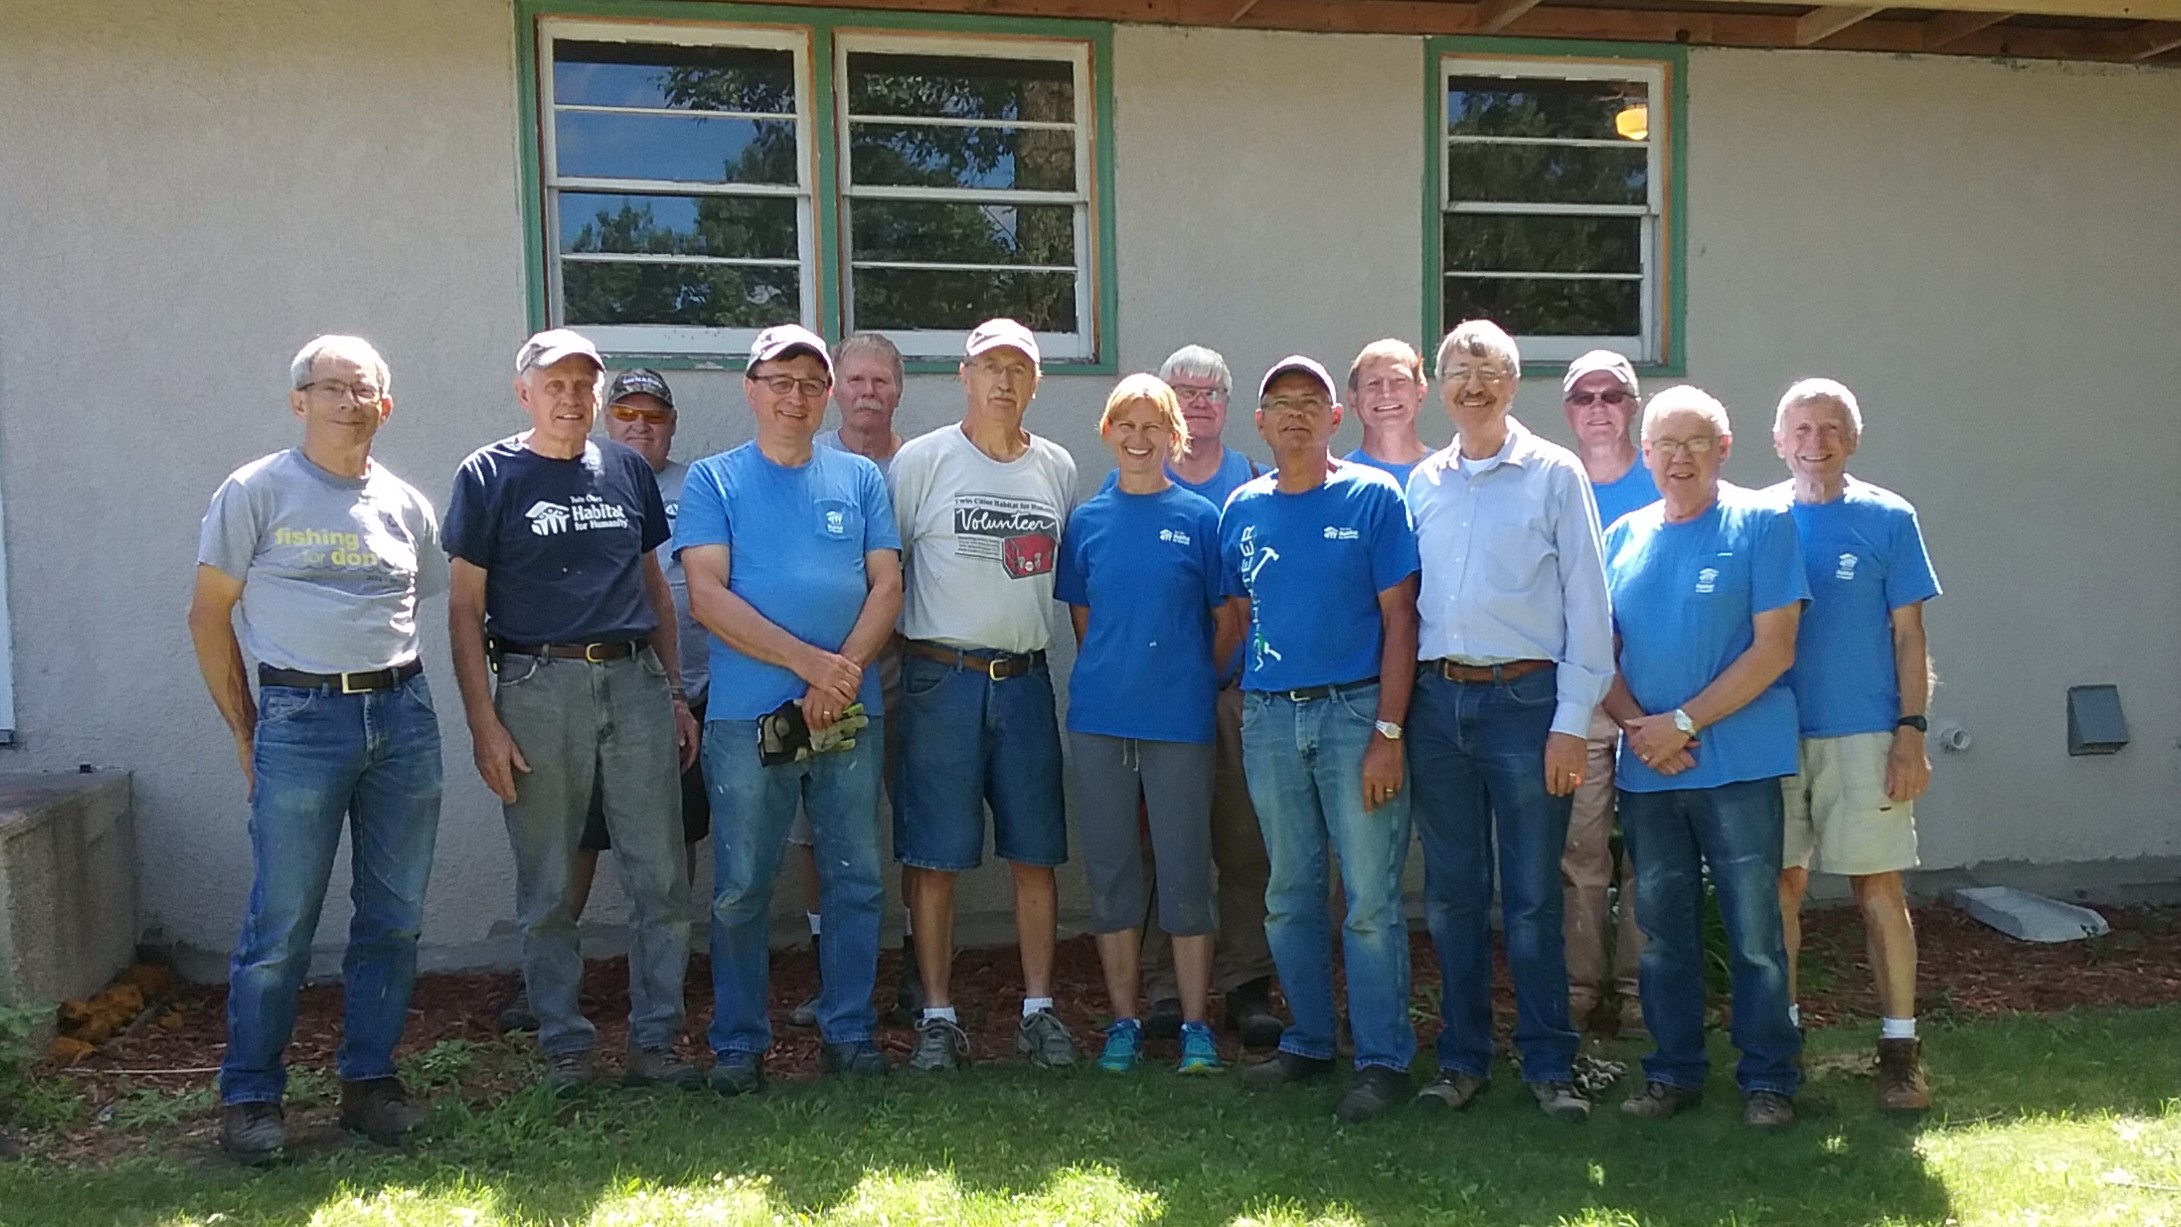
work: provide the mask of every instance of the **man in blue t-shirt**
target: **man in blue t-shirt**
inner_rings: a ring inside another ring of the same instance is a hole
[[[1766,492],[1789,506],[1802,539],[1812,600],[1801,621],[1792,683],[1802,732],[1800,771],[1785,781],[1786,837],[1780,893],[1793,994],[1802,901],[1812,869],[1846,875],[1864,918],[1881,1012],[1878,1095],[1882,1109],[1921,1112],[1931,1104],[1913,1018],[1917,951],[1900,872],[1919,864],[1912,804],[1930,782],[1925,715],[1932,685],[1921,606],[1940,592],[1913,506],[1890,491],[1853,479],[1845,470],[1860,441],[1861,413],[1853,392],[1831,379],[1809,379],[1791,386],[1778,405],[1773,443],[1793,477]]]
[[[758,1090],[772,1035],[767,1017],[769,912],[774,881],[799,804],[807,811],[821,872],[823,989],[816,1009],[825,1071],[849,1076],[884,1075],[889,1065],[872,1041],[876,1020],[872,1002],[883,895],[875,823],[885,722],[878,672],[870,667],[890,637],[902,598],[900,545],[891,504],[876,463],[852,452],[813,446],[834,375],[823,339],[797,325],[765,329],[753,343],[742,387],[757,423],[754,441],[694,464],[685,480],[674,545],[688,579],[693,614],[710,632],[713,688],[703,754],[715,821],[711,942],[715,1011],[708,1038],[717,1058],[709,1083],[723,1095]],[[841,748],[768,764],[761,756],[760,723],[786,708],[815,735],[854,715],[858,704],[869,725]]]
[[[695,760],[697,733],[680,680],[676,607],[655,551],[670,534],[662,498],[649,463],[629,446],[591,438],[605,367],[592,342],[567,329],[533,335],[517,352],[515,392],[532,428],[471,453],[457,471],[444,537],[452,561],[449,618],[452,653],[479,774],[503,803],[515,862],[524,983],[549,1063],[547,1086],[571,1094],[590,1080],[596,1032],[577,1003],[583,967],[570,900],[571,874],[594,789],[599,792],[631,907],[629,1052],[624,1082],[693,1086],[697,1072],[672,1052],[684,1018],[682,995],[688,945],[686,854],[680,814],[680,772]]]
[[[1406,341],[1386,337],[1367,346],[1353,360],[1346,380],[1349,407],[1363,428],[1363,444],[1341,459],[1374,467],[1389,474],[1405,495],[1410,472],[1432,452],[1418,435],[1418,419],[1428,389],[1420,354]]]
[[[1276,363],[1261,380],[1257,422],[1278,467],[1235,491],[1221,519],[1221,557],[1246,626],[1243,748],[1250,794],[1261,822],[1271,865],[1266,897],[1268,939],[1294,1019],[1273,1059],[1245,1070],[1244,1085],[1264,1088],[1330,1074],[1336,1043],[1327,896],[1327,844],[1337,854],[1347,905],[1343,936],[1350,1026],[1355,1044],[1355,1075],[1336,1112],[1345,1121],[1369,1120],[1405,1098],[1416,1039],[1409,1015],[1410,960],[1400,881],[1411,832],[1401,737],[1415,675],[1418,553],[1406,506],[1390,478],[1374,468],[1331,458],[1326,445],[1342,419],[1336,386],[1320,363],[1297,355]]]
[[[1778,780],[1796,771],[1796,704],[1783,676],[1794,657],[1796,626],[1808,590],[1793,520],[1775,501],[1720,481],[1719,471],[1732,446],[1725,407],[1697,388],[1681,386],[1657,394],[1644,412],[1643,450],[1663,500],[1620,519],[1605,535],[1604,552],[1619,652],[1618,673],[1603,705],[1625,734],[1619,769],[1621,826],[1638,876],[1637,914],[1647,941],[1641,960],[1642,1007],[1657,1048],[1644,1062],[1645,1089],[1622,1104],[1630,1115],[1661,1120],[1698,1103],[1710,1067],[1704,1044],[1705,975],[1701,921],[1705,867],[1716,891],[1732,955],[1732,1039],[1742,1055],[1737,1071],[1747,1125],[1770,1131],[1792,1126],[1801,1036],[1789,1019],[1786,957],[1776,894],[1783,818]]]

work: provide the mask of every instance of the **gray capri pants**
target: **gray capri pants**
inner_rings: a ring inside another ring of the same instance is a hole
[[[1138,803],[1146,808],[1155,864],[1160,925],[1169,935],[1196,936],[1214,932],[1210,816],[1216,764],[1215,745],[1120,738],[1070,731],[1076,776],[1079,837],[1089,889],[1091,929],[1101,935],[1140,927],[1148,907]]]

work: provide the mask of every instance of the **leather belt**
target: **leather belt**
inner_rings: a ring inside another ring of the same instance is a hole
[[[591,663],[603,663],[632,657],[648,645],[648,637],[639,637],[631,640],[587,643],[519,644],[495,639],[492,644],[495,654],[582,660]]]
[[[1469,665],[1443,658],[1425,663],[1428,669],[1453,682],[1476,684],[1497,684],[1556,667],[1556,662],[1549,660],[1521,660],[1492,665]]]
[[[1262,691],[1269,697],[1284,698],[1297,703],[1326,698],[1342,691],[1379,684],[1380,679],[1375,676],[1351,681],[1280,690]]]
[[[394,690],[422,671],[421,659],[413,659],[405,663],[385,669],[346,673],[324,674],[276,668],[260,663],[258,674],[260,684],[293,688],[332,691],[344,694],[353,694]]]
[[[1024,676],[1046,663],[1046,651],[1040,650],[1026,654],[962,650],[933,642],[905,639],[901,645],[906,654],[948,665],[964,671],[983,672],[990,680],[999,681]]]

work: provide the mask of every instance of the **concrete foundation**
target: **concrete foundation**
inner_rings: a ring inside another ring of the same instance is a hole
[[[133,961],[138,937],[137,886],[130,776],[122,771],[85,774],[0,774],[0,1007],[50,1002],[90,995]]]

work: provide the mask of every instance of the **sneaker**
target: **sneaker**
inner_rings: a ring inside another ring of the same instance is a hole
[[[1641,1092],[1631,1096],[1622,1102],[1621,1109],[1624,1113],[1641,1118],[1663,1120],[1695,1107],[1701,1102],[1702,1094],[1700,1090],[1683,1088],[1656,1081],[1648,1081]]]
[[[679,1058],[668,1048],[632,1048],[627,1053],[622,1080],[625,1086],[638,1087],[665,1086],[680,1089],[695,1089],[703,1081],[695,1067]]]
[[[1226,995],[1226,1026],[1229,1031],[1239,1036],[1245,1047],[1258,1049],[1277,1047],[1287,1025],[1271,1008],[1269,978],[1262,977],[1238,986]]]
[[[908,1063],[911,1069],[922,1071],[949,1071],[964,1067],[970,1063],[969,1044],[965,1033],[957,1022],[942,1017],[928,1016],[917,1024],[918,1040]]]
[[[396,1077],[357,1081],[343,1081],[338,1119],[345,1130],[365,1136],[374,1143],[389,1147],[404,1147],[424,1113],[409,1103],[405,1089]]]
[[[502,1033],[536,1032],[539,1028],[539,1022],[533,1011],[525,988],[518,987],[516,994],[499,1008],[496,1014],[496,1025]]]
[[[882,1052],[870,1040],[823,1044],[820,1053],[820,1070],[827,1075],[846,1078],[882,1077],[890,1072],[891,1066]]]
[[[1336,1117],[1346,1123],[1359,1123],[1375,1118],[1408,1097],[1410,1078],[1406,1072],[1375,1065],[1357,1069],[1347,1090],[1336,1107]]]
[[[1015,1045],[1017,1055],[1027,1057],[1033,1065],[1046,1068],[1062,1068],[1074,1065],[1080,1058],[1081,1052],[1072,1034],[1054,1012],[1048,1009],[1041,1009],[1025,1017],[1018,1028]]]
[[[810,998],[793,1008],[787,1018],[790,1025],[803,1028],[812,1028],[817,1026],[816,1011],[820,994],[814,993]],[[817,972],[822,986],[823,968],[819,952],[819,938],[814,935],[811,939],[811,948],[814,966]]]
[[[584,1090],[593,1079],[593,1064],[590,1049],[548,1055],[548,1068],[543,1080],[544,1087],[555,1097],[569,1097]]]
[[[1571,1082],[1549,1081],[1529,1084],[1529,1088],[1540,1108],[1548,1117],[1572,1123],[1586,1122],[1591,1112],[1591,1102],[1580,1094]]]
[[[1596,989],[1587,987],[1579,990],[1571,987],[1568,998],[1570,1027],[1579,1034],[1588,1032],[1591,1018],[1596,1012],[1601,1000]]]
[[[1746,1097],[1743,1117],[1744,1123],[1750,1127],[1769,1132],[1785,1131],[1795,1123],[1795,1113],[1791,1099],[1775,1091],[1753,1091]]]
[[[1181,1032],[1181,1053],[1176,1072],[1185,1075],[1220,1073],[1224,1068],[1217,1049],[1215,1035],[1207,1023],[1184,1023]]]
[[[926,1001],[926,995],[914,946],[909,936],[905,935],[902,944],[902,967],[895,994],[895,1006],[902,1016],[912,1020],[920,1017]]]
[[[1096,1062],[1099,1068],[1108,1072],[1123,1073],[1132,1071],[1138,1063],[1143,1048],[1144,1028],[1136,1019],[1122,1019],[1115,1022],[1108,1028],[1103,1049]]]
[[[1419,1106],[1432,1109],[1459,1110],[1465,1108],[1489,1086],[1488,1078],[1456,1071],[1442,1070],[1434,1079],[1417,1093],[1416,1100]]]
[[[1304,1082],[1324,1076],[1331,1072],[1333,1064],[1330,1059],[1307,1057],[1281,1050],[1268,1060],[1246,1067],[1240,1077],[1243,1087],[1250,1089],[1261,1089]]]
[[[1153,1002],[1143,1020],[1145,1032],[1152,1038],[1167,1041],[1178,1039],[1183,1020],[1183,1005],[1177,997],[1162,997]]]
[[[711,1090],[725,1098],[758,1092],[763,1086],[763,1059],[759,1054],[740,1052],[726,1052],[718,1055],[715,1065],[706,1078],[706,1083]]]
[[[257,1165],[273,1162],[281,1156],[286,1140],[282,1105],[276,1102],[246,1102],[222,1105],[218,1139],[220,1148],[243,1163]]]
[[[1931,1098],[1920,1057],[1920,1041],[1914,1038],[1882,1040],[1878,1042],[1878,1098],[1881,1109],[1890,1112],[1923,1112],[1931,1106]]]

